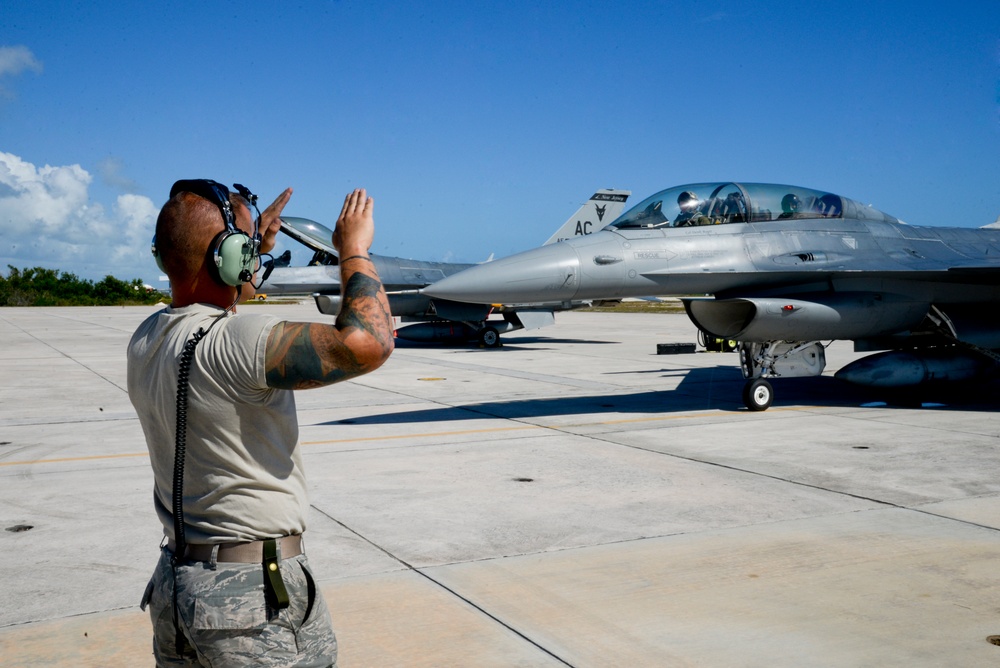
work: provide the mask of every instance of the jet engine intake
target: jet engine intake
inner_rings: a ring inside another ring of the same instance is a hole
[[[928,311],[929,304],[914,301],[898,295],[879,293],[856,292],[852,293],[833,293],[797,298],[773,297],[722,299],[687,298],[683,300],[688,316],[697,327],[717,337],[751,342],[853,339],[887,335],[908,330],[918,325]]]

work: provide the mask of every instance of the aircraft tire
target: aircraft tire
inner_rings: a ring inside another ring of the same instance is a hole
[[[490,326],[491,327],[486,327],[479,332],[479,341],[482,346],[488,348],[496,348],[501,346],[499,333],[495,328]]]
[[[742,394],[743,401],[746,407],[751,411],[757,412],[767,410],[771,405],[773,398],[773,389],[770,383],[766,380],[762,378],[755,378],[747,381],[744,386]]]

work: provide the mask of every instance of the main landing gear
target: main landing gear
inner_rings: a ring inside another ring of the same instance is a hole
[[[495,348],[500,347],[501,344],[498,330],[490,325],[480,330],[478,337],[480,345],[486,348]]]

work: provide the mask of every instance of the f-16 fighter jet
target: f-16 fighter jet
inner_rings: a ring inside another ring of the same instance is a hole
[[[750,410],[765,410],[773,400],[772,378],[821,375],[825,366],[824,341],[852,340],[856,351],[885,351],[853,362],[835,375],[847,381],[877,387],[902,387],[941,381],[962,381],[987,376],[998,369],[1000,342],[1000,229],[910,226],[886,213],[834,193],[802,187],[770,184],[724,182],[683,185],[653,194],[596,233],[475,266],[428,286],[423,292],[436,298],[468,302],[522,303],[614,299],[645,296],[682,296],[689,319],[701,330],[720,339],[735,340],[744,377],[743,401]]]

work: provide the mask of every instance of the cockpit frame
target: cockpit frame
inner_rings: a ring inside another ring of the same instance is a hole
[[[829,192],[802,187],[776,184],[719,182],[681,185],[658,192],[630,209],[608,225],[606,229],[652,229],[763,222],[803,219],[844,218],[885,221],[899,223],[898,219],[871,207]]]

